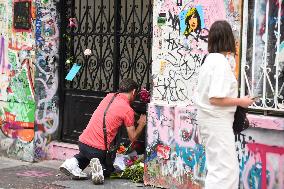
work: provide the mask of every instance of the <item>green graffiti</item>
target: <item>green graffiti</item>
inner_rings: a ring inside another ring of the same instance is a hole
[[[23,69],[13,77],[11,81],[10,86],[13,92],[13,93],[8,95],[8,101],[15,102],[23,102],[33,104],[34,102],[32,95],[32,93],[30,89],[28,80],[27,75],[27,73],[25,69]]]
[[[5,15],[6,13],[5,5],[4,4],[0,4],[0,15]]]
[[[11,68],[12,70],[16,70],[17,66],[17,62],[16,55],[14,52],[8,51],[8,56],[9,62],[12,67]]]
[[[16,115],[16,121],[29,122],[34,122],[35,118],[35,105],[33,104],[18,103],[14,102],[7,102],[8,104],[5,111],[9,112],[15,115]]]

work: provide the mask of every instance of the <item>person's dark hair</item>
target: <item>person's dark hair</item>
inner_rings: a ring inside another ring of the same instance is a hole
[[[230,25],[227,21],[221,20],[213,23],[211,27],[209,32],[208,43],[208,52],[211,53],[231,52],[234,53],[236,52],[235,41],[232,29]]]
[[[132,90],[136,89],[137,92],[139,87],[138,85],[134,80],[130,78],[125,78],[127,79],[123,79],[120,84],[119,88],[119,92],[127,93],[132,91]]]

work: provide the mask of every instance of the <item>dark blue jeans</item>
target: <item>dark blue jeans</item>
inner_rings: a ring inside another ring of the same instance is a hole
[[[79,145],[79,154],[77,154],[74,156],[78,161],[80,169],[84,170],[89,164],[91,159],[94,158],[98,158],[104,170],[104,177],[109,177],[110,175],[114,170],[114,169],[113,165],[107,165],[106,162],[106,151],[104,150],[97,149],[80,142],[79,141],[78,147]]]

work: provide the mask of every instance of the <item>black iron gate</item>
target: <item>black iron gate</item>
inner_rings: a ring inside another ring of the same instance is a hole
[[[93,112],[106,94],[118,90],[120,80],[124,78],[132,78],[139,83],[141,87],[145,87],[150,88],[151,64],[152,24],[152,0],[61,0],[61,18],[60,61],[60,74],[61,78],[60,83],[60,125],[62,126],[61,139],[67,142],[77,142],[78,136],[86,126]],[[81,65],[80,71],[72,81],[68,81],[64,79],[67,74],[74,63]],[[90,55],[83,54],[86,49],[92,50]]]

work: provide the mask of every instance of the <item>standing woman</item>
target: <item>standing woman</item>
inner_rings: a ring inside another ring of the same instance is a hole
[[[207,170],[208,170],[205,182],[205,189],[237,189],[239,180],[239,167],[235,145],[235,139],[232,126],[237,105],[244,107],[247,107],[253,103],[253,99],[247,96],[246,97],[238,98],[238,84],[234,73],[235,67],[235,62],[234,55],[236,51],[233,33],[231,27],[227,21],[217,21],[210,27],[208,42],[208,51],[209,53],[200,69],[196,93],[197,119],[201,138],[205,146]]]

